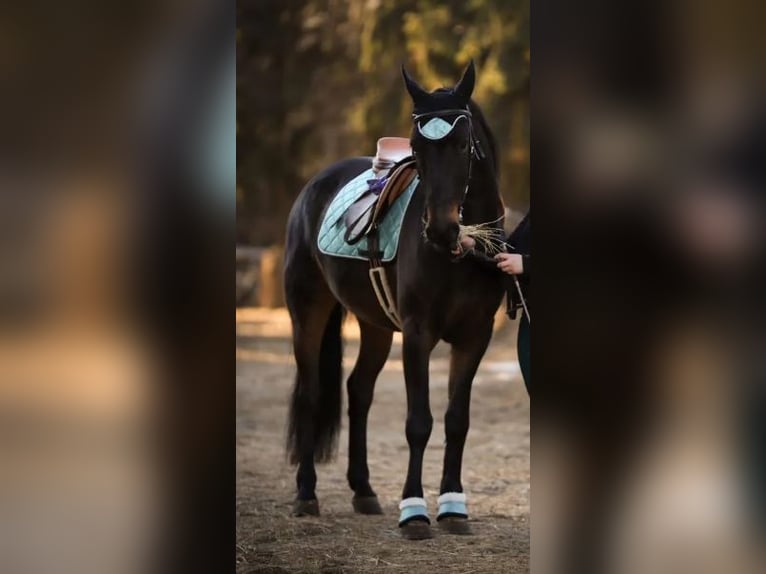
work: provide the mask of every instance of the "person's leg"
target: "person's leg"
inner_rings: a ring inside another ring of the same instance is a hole
[[[518,359],[524,382],[529,394],[530,391],[530,369],[531,365],[530,348],[530,325],[526,315],[522,313],[517,339],[517,347]]]

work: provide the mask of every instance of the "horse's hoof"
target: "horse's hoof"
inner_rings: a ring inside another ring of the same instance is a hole
[[[429,539],[433,537],[433,535],[429,524],[422,520],[412,520],[400,527],[403,538],[410,540],[418,540]]]
[[[384,513],[379,502],[377,496],[368,496],[360,497],[354,496],[352,500],[353,509],[356,513],[368,515],[379,515]]]
[[[298,517],[303,516],[320,516],[318,499],[304,500],[296,499],[294,502],[292,511],[294,516]]]
[[[473,534],[467,519],[465,518],[453,516],[447,516],[438,521],[440,528],[446,532],[451,534],[464,535],[468,535]]]

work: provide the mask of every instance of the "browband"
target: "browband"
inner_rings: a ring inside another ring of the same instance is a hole
[[[447,115],[464,115],[470,118],[472,115],[469,109],[465,108],[466,109],[451,109],[428,112],[418,114],[414,113],[412,115],[414,123],[418,121],[423,118],[437,117]]]

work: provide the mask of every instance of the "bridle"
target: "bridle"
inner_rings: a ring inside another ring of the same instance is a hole
[[[469,189],[474,159],[481,160],[487,158],[475,133],[470,110],[466,109],[448,109],[418,114],[412,113],[413,122],[422,136],[431,140],[437,140],[447,136],[462,118],[469,122],[469,141],[470,149],[469,158],[468,175],[461,203],[459,207],[459,223],[463,223],[463,208]],[[446,126],[439,126],[443,129],[432,136],[423,132],[423,126],[419,123],[423,120],[432,120],[436,118],[443,120]],[[528,306],[517,277],[513,275],[513,281],[519,296],[524,313],[531,324]],[[473,256],[496,269],[496,263],[494,259],[482,253],[477,253],[471,250]],[[512,302],[508,294],[508,313],[512,311]],[[454,117],[451,125],[442,116]],[[413,157],[418,158],[413,150]],[[468,253],[464,251],[463,256]]]
[[[427,139],[433,140],[437,140],[447,136],[462,118],[469,122],[469,142],[470,150],[468,160],[468,174],[459,210],[459,222],[462,223],[463,219],[463,207],[465,203],[469,189],[472,173],[474,158],[481,160],[486,157],[477,138],[473,126],[471,111],[467,107],[464,109],[449,109],[417,114],[412,114],[413,122],[421,135]],[[439,119],[450,128],[445,132],[434,136],[428,135],[423,131],[424,126],[419,123],[425,119],[430,120],[424,125],[428,125],[433,119]],[[450,126],[450,124],[443,116],[455,116]],[[416,154],[413,150],[413,157],[417,158]]]

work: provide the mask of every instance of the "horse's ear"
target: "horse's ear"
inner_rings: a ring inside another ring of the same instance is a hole
[[[466,101],[466,103],[470,100],[475,86],[475,67],[473,58],[464,72],[462,77],[453,90],[455,94],[456,94]]]
[[[406,88],[412,99],[416,107],[420,104],[426,101],[429,95],[427,91],[422,88],[408,73],[404,67],[404,65],[402,65],[401,69]]]

